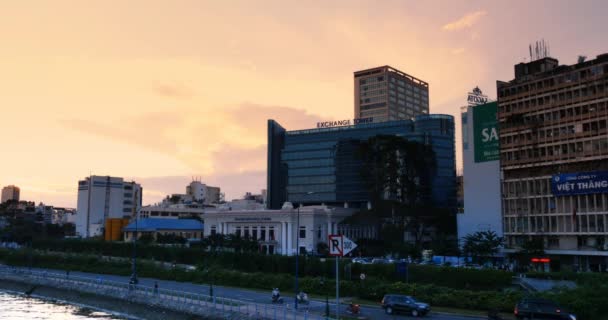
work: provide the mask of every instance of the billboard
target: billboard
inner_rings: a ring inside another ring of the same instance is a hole
[[[551,186],[553,195],[558,196],[603,193],[608,193],[608,171],[597,171],[593,172],[573,173],[554,175],[551,180]]]
[[[467,100],[469,106],[473,106],[480,105],[484,104],[488,102],[488,97],[482,93],[482,91],[478,88],[480,87],[476,87],[472,90],[473,91],[468,93],[468,97]]]
[[[472,107],[473,113],[473,125],[474,147],[474,157],[476,163],[499,160],[500,155],[499,150],[498,125],[497,116],[497,102],[491,102],[489,103]]]

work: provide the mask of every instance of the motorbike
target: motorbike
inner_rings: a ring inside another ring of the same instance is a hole
[[[283,302],[283,298],[279,295],[281,294],[273,294],[271,300],[272,298],[272,302],[273,304],[275,303],[282,304]]]
[[[303,304],[308,305],[309,303],[308,295],[305,293],[301,292],[296,296],[298,303],[299,304]]]
[[[360,314],[360,305],[358,304],[350,303],[347,307],[346,311],[351,314],[356,314],[354,315]]]

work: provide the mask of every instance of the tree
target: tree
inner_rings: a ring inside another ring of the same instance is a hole
[[[146,234],[141,235],[138,239],[139,242],[143,244],[151,244],[153,241],[154,243],[154,238],[152,234],[148,233],[144,233]]]
[[[416,246],[420,247],[421,240],[428,229],[438,218],[445,217],[445,209],[436,207],[432,203],[431,191],[432,179],[435,175],[436,163],[435,154],[430,145],[405,139],[397,136],[387,136],[379,135],[371,138],[361,143],[358,153],[363,163],[361,170],[364,183],[366,184],[372,204],[374,213],[385,220],[390,218],[392,224],[403,226],[404,232],[411,232]]]
[[[494,231],[489,230],[485,231],[479,231],[472,234],[469,234],[464,237],[464,241],[463,250],[466,255],[472,257],[477,262],[482,258],[491,257],[498,253],[499,249],[503,246],[503,238],[498,236]]]
[[[187,240],[183,237],[178,235],[170,234],[166,234],[158,233],[157,235],[156,242],[162,244],[185,244]]]
[[[459,256],[460,252],[457,241],[455,238],[449,236],[444,233],[438,233],[434,238],[431,243],[431,249],[434,255],[447,256]]]
[[[324,242],[318,242],[317,247],[317,253],[322,255],[326,255],[329,253],[329,249],[328,245]]]
[[[179,203],[179,202],[181,198],[179,195],[172,195],[169,199],[169,200],[172,204],[176,204]]]
[[[515,255],[517,258],[520,265],[526,265],[530,263],[530,259],[534,257],[545,256],[544,245],[544,241],[542,237],[532,237],[524,242],[521,246],[521,248]]]

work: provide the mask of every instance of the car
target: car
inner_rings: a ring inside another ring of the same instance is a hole
[[[427,315],[430,311],[430,305],[426,303],[420,302],[416,300],[411,296],[392,294],[388,294],[383,297],[381,303],[382,307],[385,311],[386,314],[406,313],[411,315],[415,317]]]
[[[372,259],[371,263],[374,264],[385,264],[389,263],[387,259],[381,258],[376,258]]]
[[[353,263],[366,264],[370,264],[371,262],[372,261],[368,258],[353,258],[352,261]]]
[[[536,298],[525,298],[518,303],[515,307],[514,312],[515,317],[519,320],[540,319],[572,320],[576,320],[577,319],[575,315],[568,312],[555,303],[549,300]]]

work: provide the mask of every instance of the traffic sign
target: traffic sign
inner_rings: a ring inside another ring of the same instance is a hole
[[[355,243],[351,240],[345,237],[343,237],[342,246],[343,244],[343,256],[348,254],[349,253],[357,247],[357,244]]]
[[[329,235],[329,254],[332,256],[342,256],[346,255],[356,248],[358,245],[348,238],[342,235]]]
[[[329,254],[332,256],[343,256],[343,236],[341,235],[329,235]]]

